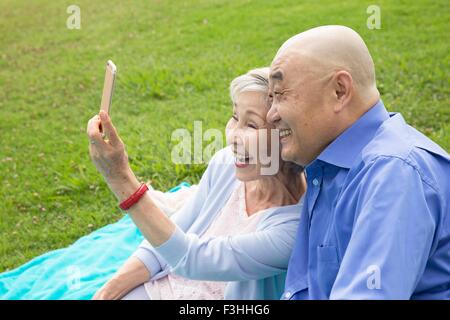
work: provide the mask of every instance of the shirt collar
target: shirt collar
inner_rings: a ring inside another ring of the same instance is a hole
[[[358,155],[373,137],[381,124],[390,117],[381,99],[354,123],[342,133],[329,145],[322,152],[317,158],[319,160],[340,167],[349,169]],[[314,160],[311,164],[315,163],[318,160]]]

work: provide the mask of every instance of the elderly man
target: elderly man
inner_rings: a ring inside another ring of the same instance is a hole
[[[296,241],[289,266],[283,299],[450,299],[450,157],[444,150],[406,123],[400,113],[387,113],[376,86],[374,64],[365,43],[355,31],[343,26],[325,26],[312,29],[294,36],[282,45],[271,65],[270,91],[273,102],[267,118],[279,128],[282,157],[305,167],[307,175],[308,187]]]

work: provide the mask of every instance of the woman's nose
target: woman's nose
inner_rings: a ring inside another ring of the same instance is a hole
[[[233,145],[242,144],[242,141],[240,137],[239,129],[235,127],[231,127],[233,128],[228,128],[226,138],[228,146],[229,145]]]

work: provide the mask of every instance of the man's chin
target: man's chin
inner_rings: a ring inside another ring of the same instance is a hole
[[[288,162],[292,162],[302,166],[305,166],[299,158],[294,149],[288,148],[284,146],[283,146],[281,150],[281,159],[284,161]]]
[[[293,156],[292,151],[291,153],[288,147],[283,146],[281,150],[281,157],[283,161],[293,162]]]

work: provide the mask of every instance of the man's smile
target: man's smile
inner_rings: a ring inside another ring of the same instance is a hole
[[[285,142],[288,138],[288,137],[292,135],[292,130],[289,128],[282,128],[284,129],[279,129],[279,133],[280,141],[281,143]]]

